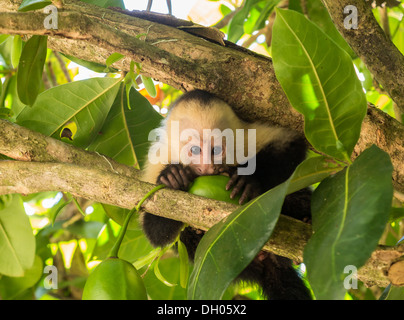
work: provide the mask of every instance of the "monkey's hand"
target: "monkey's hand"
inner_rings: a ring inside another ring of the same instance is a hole
[[[190,168],[182,165],[183,164],[168,164],[161,172],[157,179],[157,183],[161,183],[172,189],[178,190],[187,191],[191,182],[197,177]]]
[[[230,179],[226,186],[226,190],[233,189],[229,197],[233,199],[236,195],[241,194],[239,201],[239,205],[243,204],[247,201],[252,199],[256,197],[262,193],[261,187],[258,181],[252,176],[242,175],[238,175],[236,170],[230,175]]]

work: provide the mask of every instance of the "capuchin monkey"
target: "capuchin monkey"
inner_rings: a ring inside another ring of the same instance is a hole
[[[242,204],[278,185],[289,178],[298,164],[305,158],[306,144],[303,138],[287,129],[275,127],[260,123],[247,123],[238,118],[229,105],[220,99],[209,93],[201,90],[195,90],[184,94],[174,103],[160,128],[150,134],[149,138],[154,139],[149,151],[148,160],[143,176],[143,180],[151,183],[164,184],[171,189],[187,191],[191,182],[198,176],[223,174],[231,177],[225,189],[232,189],[231,198],[240,196],[239,204]],[[306,300],[311,299],[311,295],[292,265],[291,260],[271,253],[261,251],[253,261],[241,272],[238,279],[256,283],[261,287],[266,298],[279,300],[294,299]],[[153,246],[166,246],[174,241],[181,231],[180,239],[185,244],[191,261],[194,260],[196,248],[204,232],[188,226],[183,230],[184,223],[146,213],[142,217],[143,230]],[[311,194],[308,189],[303,189],[286,197],[281,213],[301,220],[310,219],[310,200]]]

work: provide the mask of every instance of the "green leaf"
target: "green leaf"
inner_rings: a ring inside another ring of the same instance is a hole
[[[9,195],[6,202],[2,201],[2,206],[0,209],[0,274],[12,277],[20,277],[24,275],[25,270],[31,268],[34,262],[35,252],[35,240],[28,217],[25,212],[21,196],[17,195]]]
[[[376,247],[388,220],[389,216],[393,193],[392,180],[392,166],[389,156],[383,151],[373,146],[361,154],[352,165],[323,181],[315,190],[312,197],[312,209],[313,229],[314,233],[304,250],[304,261],[306,265],[309,282],[317,299],[343,299],[345,292],[344,283],[344,267],[353,266],[358,269],[364,264]]]
[[[14,115],[12,110],[8,108],[1,107],[0,110],[0,118],[3,119],[8,119],[12,117],[14,116],[12,115]],[[1,85],[0,86],[0,95],[1,93]],[[1,83],[1,80],[0,82]]]
[[[167,286],[163,283],[156,277],[155,273],[150,271],[145,274],[144,278],[144,282],[147,289],[148,294],[152,300],[185,300],[186,296],[186,290],[179,285],[173,286]],[[171,283],[178,283],[180,280],[180,260],[176,257],[166,257],[159,261],[159,267],[160,273],[164,274],[166,280]],[[139,272],[141,273],[146,271],[146,267]],[[150,268],[154,268],[155,260]]]
[[[21,4],[18,9],[18,11],[25,12],[33,10],[41,9],[53,3],[51,2],[53,1],[45,0],[23,0]]]
[[[65,125],[69,122],[76,122],[77,130],[72,144],[81,147],[87,147],[94,139],[98,134],[105,120],[118,91],[119,87],[120,79],[106,78],[93,78],[86,80],[78,81],[65,84],[52,88],[40,94],[35,104],[31,107],[27,107],[21,112],[17,118],[17,123],[23,126],[33,130],[55,138],[60,140],[60,132]]]
[[[251,33],[256,30],[259,30],[265,27],[265,23],[268,18],[270,14],[278,3],[281,1],[279,0],[265,0],[267,1],[263,2],[265,4],[254,24],[253,28],[247,33]]]
[[[57,207],[56,209],[51,211],[51,216],[50,214],[52,225],[52,227],[55,223],[55,221],[57,217],[62,211],[65,207],[66,206],[71,203],[72,199],[71,199],[67,201],[62,200],[59,204],[58,204],[53,207]]]
[[[42,81],[42,74],[47,52],[47,37],[34,35],[26,43],[22,51],[18,67],[17,78],[17,89],[20,100],[27,105],[32,105],[35,101],[38,95]]]
[[[366,112],[367,105],[365,96],[360,83],[356,75],[350,56],[316,26],[299,13],[294,11],[276,9],[277,15],[273,29],[272,52],[276,75],[293,107],[303,114],[305,119],[305,133],[308,140],[316,149],[339,159],[348,160],[359,137],[361,124]]]
[[[157,278],[168,287],[173,287],[177,285],[176,283],[172,283],[167,280],[162,274],[159,268],[159,264],[161,256],[167,251],[163,249],[160,253],[154,266],[154,273]]]
[[[309,186],[313,184],[321,181],[327,177],[331,174],[339,171],[343,169],[339,164],[324,156],[316,156],[307,159],[301,163],[295,171],[291,179],[291,182],[288,190],[288,194],[292,193]]]
[[[289,180],[283,183],[251,201],[237,210],[214,226],[204,235],[197,248],[195,255],[195,263],[193,271],[190,277],[187,295],[189,299],[220,299],[228,286],[253,259],[269,238],[279,217],[285,195],[289,184]]]
[[[154,98],[157,94],[155,86],[153,81],[152,78],[141,75],[141,78],[146,90],[150,96]]]
[[[389,293],[388,291],[388,295],[385,300],[404,300],[404,287],[393,287],[395,286],[391,287]]]
[[[189,270],[189,264],[188,253],[186,248],[184,244],[181,240],[178,240],[177,245],[178,243],[178,252],[180,260],[180,284],[182,288],[186,288],[188,282]]]
[[[355,57],[356,55],[352,49],[338,31],[331,18],[327,10],[321,1],[322,0],[314,0],[306,3],[306,13],[310,21],[314,22],[318,27],[322,30],[335,42],[345,51],[352,57]]]
[[[5,41],[10,37],[10,35],[2,34],[0,36],[0,44],[1,44]]]
[[[20,277],[11,277],[5,276],[0,279],[0,295],[2,299],[7,300],[15,299],[16,298],[27,289],[33,287],[40,279],[43,273],[43,262],[39,256],[35,256],[34,262],[32,266],[24,272],[24,276]]]
[[[119,252],[119,257],[132,263],[133,262],[149,253],[153,248],[142,231],[138,222],[137,224],[137,228],[133,230],[126,230],[125,236],[121,244]],[[107,258],[108,255],[118,236],[121,227],[112,220],[109,220],[102,229],[99,234],[97,240],[95,247],[92,253],[92,258],[101,260]]]
[[[147,155],[150,143],[148,139],[148,135],[151,130],[159,126],[162,116],[156,112],[145,97],[132,88],[129,95],[130,99],[131,110],[126,109],[126,96],[121,90],[114,103],[104,125],[101,130],[101,134],[97,137],[89,147],[89,150],[95,151],[108,156],[117,161],[127,165],[143,168]]]
[[[17,68],[19,63],[20,58],[22,49],[22,40],[20,36],[16,35],[13,38],[13,44],[11,52],[11,58],[12,64],[14,68]]]
[[[115,222],[121,226],[122,226],[125,220],[126,216],[130,211],[131,210],[111,205],[105,204],[101,204],[101,205],[104,210],[106,215]],[[138,223],[138,218],[135,214],[131,218],[131,219],[127,228],[129,230],[135,230],[139,228]]]
[[[118,7],[122,9],[126,9],[125,8],[123,1],[124,0],[83,0],[83,2],[90,3],[96,5],[100,7],[106,8],[113,7]]]
[[[116,53],[111,54],[106,60],[106,66],[109,67],[114,63],[120,60],[124,57],[124,55],[114,52]],[[106,72],[108,72],[107,70]]]
[[[61,54],[73,62],[88,69],[98,73],[112,72],[116,72],[117,71],[116,69],[111,67],[107,68],[105,65],[93,62],[80,59],[70,55],[65,54]]]
[[[243,8],[238,12],[235,15],[230,22],[229,27],[228,36],[228,40],[235,43],[239,40],[244,33],[244,23],[248,16],[251,9],[254,5],[260,1],[261,0],[246,0]]]
[[[160,252],[160,248],[154,248],[148,253],[142,257],[141,257],[138,259],[133,263],[135,268],[138,270],[152,263],[158,256]]]

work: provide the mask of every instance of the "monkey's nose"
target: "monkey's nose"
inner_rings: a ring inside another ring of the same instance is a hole
[[[210,175],[215,174],[215,170],[213,166],[209,165],[199,165],[196,170],[198,175]]]

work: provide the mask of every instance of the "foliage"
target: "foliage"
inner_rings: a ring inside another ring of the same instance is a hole
[[[207,232],[196,252],[195,266],[189,266],[183,244],[177,242],[178,256],[172,248],[153,249],[142,232],[137,219],[132,219],[120,246],[119,257],[133,264],[142,276],[149,299],[230,299],[238,289],[235,285],[229,287],[233,280],[256,255],[271,235],[277,222],[285,195],[305,187],[315,185],[312,203],[314,235],[305,248],[304,259],[307,269],[307,277],[316,299],[343,299],[346,295],[344,267],[350,265],[361,268],[378,243],[395,246],[403,231],[403,207],[392,207],[391,163],[387,154],[374,146],[363,152],[353,163],[350,159],[366,110],[366,102],[371,102],[394,117],[393,103],[373,79],[370,73],[335,28],[327,12],[319,0],[306,1],[307,7],[302,9],[300,1],[290,0],[288,10],[277,9],[280,1],[246,0],[243,7],[222,30],[227,32],[228,39],[272,56],[277,77],[287,95],[291,105],[305,116],[305,136],[319,154],[313,154],[298,167],[290,179],[240,208]],[[131,72],[124,74],[113,68],[113,64],[124,57],[114,52],[102,67],[73,57],[66,57],[47,49],[47,38],[38,36],[22,41],[20,36],[0,35],[0,117],[84,149],[98,152],[129,166],[143,168],[149,144],[147,132],[159,125],[163,116],[154,109],[150,101],[161,111],[180,93],[167,85],[153,84],[152,79],[141,75],[141,65],[133,62]],[[72,201],[72,195],[52,192],[29,195],[0,195],[0,299],[33,299],[66,298],[81,299],[83,288],[90,271],[106,258],[117,239],[128,210],[80,199]],[[389,21],[392,39],[400,50],[404,52],[402,16],[402,6],[389,7]],[[71,60],[101,73],[90,79],[71,82],[78,70],[71,67]],[[380,298],[381,289],[370,290],[361,285],[357,290],[349,290],[349,298],[360,299]],[[26,0],[21,5],[21,11],[43,8],[50,1]],[[388,288],[382,297],[403,298],[403,290]],[[44,272],[44,266],[57,266],[57,283],[48,280],[56,274]],[[123,6],[121,1],[86,1],[105,6]],[[219,6],[222,13],[229,13],[230,2]],[[144,90],[135,90],[142,79]],[[81,206],[86,216],[81,215],[75,206]],[[264,43],[256,35],[266,35]],[[260,296],[256,291],[248,296]],[[377,7],[374,14],[379,19]]]

